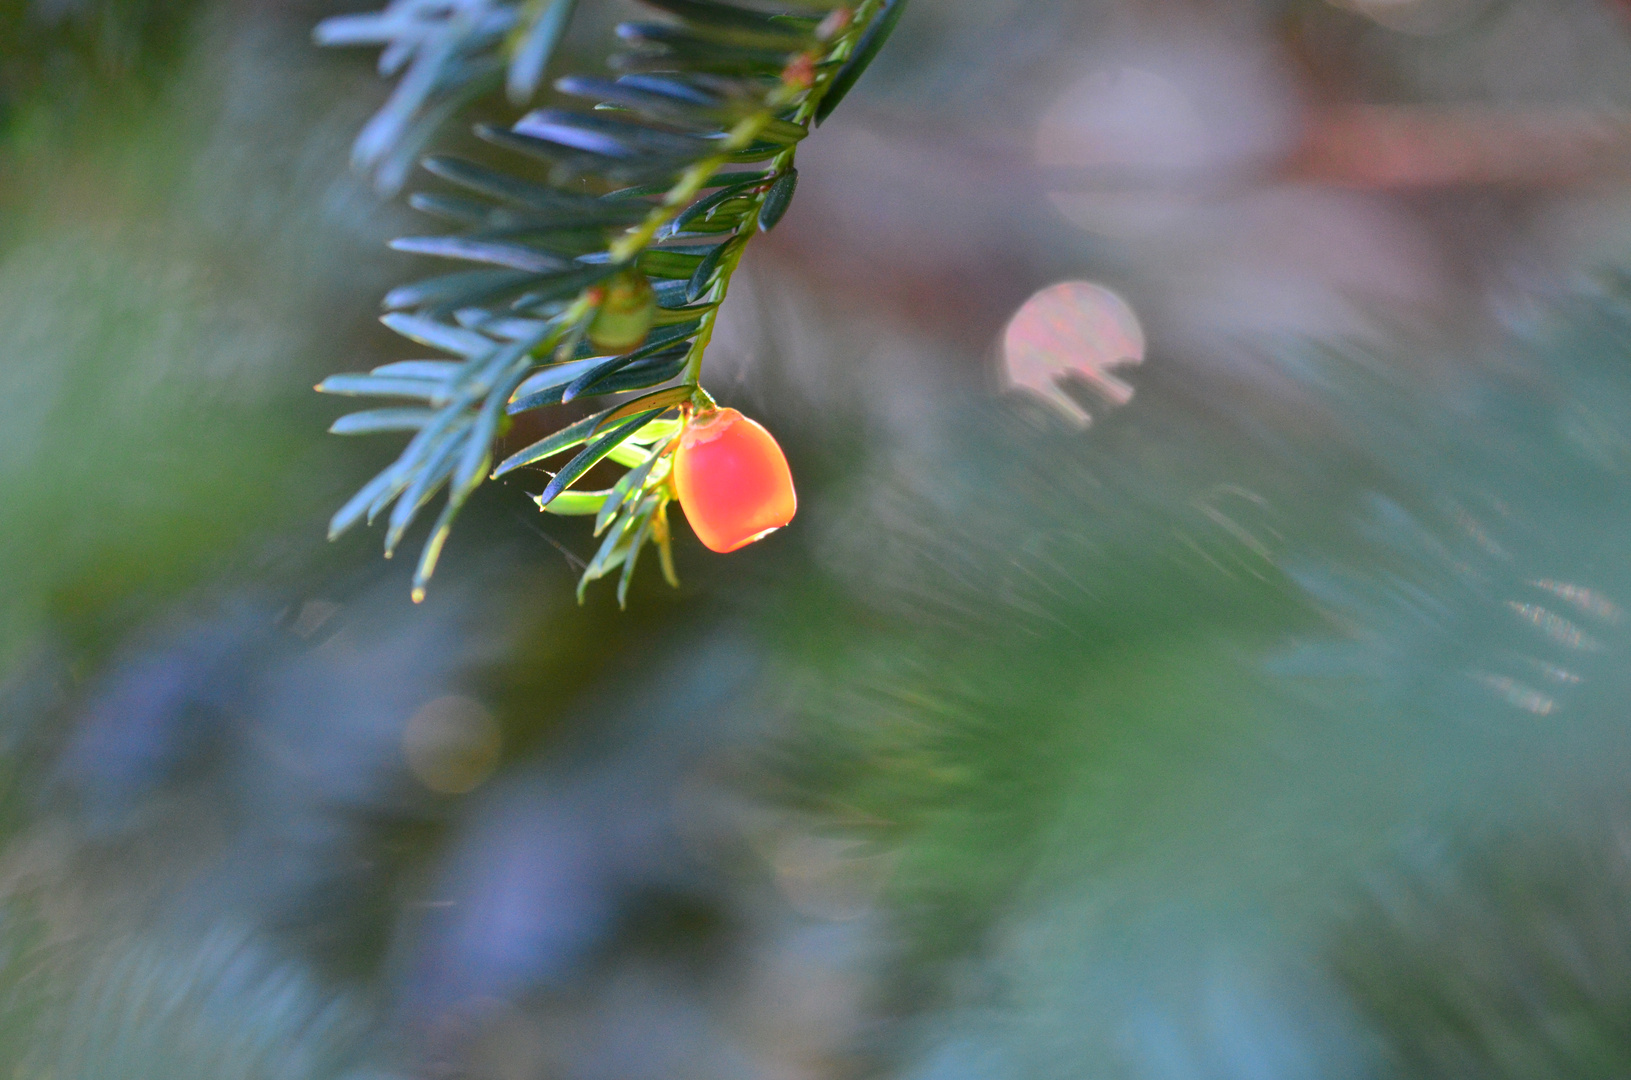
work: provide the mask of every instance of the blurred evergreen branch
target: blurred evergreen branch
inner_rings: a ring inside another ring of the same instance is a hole
[[[904,7],[904,0],[807,0],[777,13],[718,0],[645,0],[668,20],[621,23],[613,78],[569,76],[554,84],[563,95],[595,103],[592,111],[546,108],[530,112],[512,126],[478,125],[476,135],[511,154],[509,169],[441,155],[424,159],[426,169],[459,191],[418,192],[411,204],[458,227],[456,233],[398,239],[396,249],[477,266],[396,288],[384,300],[386,324],[403,336],[456,358],[406,361],[325,380],[321,392],[400,398],[422,404],[354,412],[334,424],[335,433],[413,432],[401,456],[343,506],[330,523],[331,537],[390,510],[385,546],[389,556],[422,507],[446,484],[450,494],[418,561],[413,589],[420,600],[456,514],[481,481],[576,450],[537,499],[542,509],[594,517],[603,543],[583,574],[583,585],[622,567],[618,596],[623,603],[640,549],[655,542],[666,578],[674,582],[667,519],[679,411],[712,403],[700,386],[701,362],[731,278],[752,235],[775,227],[795,194],[797,144],[835,107],[880,49]],[[514,102],[530,101],[576,0],[538,0],[522,6],[479,0],[399,0],[378,13],[327,20],[316,31],[320,43],[383,45],[380,71],[404,73],[392,97],[358,137],[354,157],[389,189],[442,120],[504,81]],[[515,414],[575,400],[635,391],[642,395],[604,408],[492,466],[492,448]],[[585,493],[567,490],[602,459],[630,468],[613,488]]]
[[[893,856],[886,892],[905,941],[895,974],[900,1009],[938,1005],[974,982],[961,962],[1025,984],[1022,1010],[1082,1018],[1100,1003],[1079,979],[1143,914],[1109,916],[1130,867],[1190,865],[1194,835],[1222,814],[1242,868],[1213,879],[1327,903],[1326,881],[1343,881],[1382,831],[1363,809],[1381,790],[1414,836],[1430,785],[1444,790],[1455,813],[1500,814],[1469,762],[1505,755],[1531,776],[1555,766],[1571,786],[1587,780],[1569,749],[1551,764],[1541,745],[1621,728],[1626,675],[1625,473],[1631,465],[1631,278],[1613,274],[1560,300],[1503,344],[1517,364],[1478,363],[1457,371],[1419,362],[1432,352],[1393,342],[1288,343],[1275,358],[1321,422],[1265,433],[1237,402],[1144,372],[1138,402],[1073,443],[984,402],[969,408],[935,458],[934,497],[876,476],[856,485],[868,529],[833,530],[851,544],[826,561],[842,573],[830,588],[812,574],[774,612],[793,662],[775,678],[799,724],[776,753],[773,794],[836,833]],[[1627,1069],[1627,819],[1623,806],[1591,807],[1584,831],[1478,847],[1468,859],[1408,868],[1378,880],[1331,956],[1345,988],[1388,1045],[1394,1077],[1620,1077]],[[1288,843],[1239,823],[1295,806],[1319,837]],[[1247,763],[1198,808],[1185,802],[1232,754]],[[1367,772],[1384,777],[1327,804],[1325,792]],[[1041,1024],[1014,1024],[1016,1055],[1028,1053]],[[1073,934],[1099,916],[1103,933]]]
[[[0,1066],[7,1076],[54,1076],[232,1080],[302,1080],[337,1077],[385,1077],[369,1061],[377,1042],[374,1020],[363,1003],[322,984],[303,964],[281,956],[243,930],[217,926],[190,942],[160,935],[51,939],[46,920],[13,897],[0,913],[0,997],[7,1009],[0,1026]]]
[[[1336,940],[1331,958],[1338,977],[1385,1044],[1388,1076],[1402,1080],[1432,1077],[1526,1078],[1623,1076],[1631,1065],[1631,1037],[1624,1022],[1631,999],[1631,921],[1631,869],[1624,807],[1609,803],[1565,827],[1500,836],[1450,856],[1417,857],[1374,878]]]
[[[0,5],[0,137],[30,106],[44,101],[72,101],[92,87],[151,78],[176,56],[187,37],[184,32],[197,6],[196,0],[25,0]]]

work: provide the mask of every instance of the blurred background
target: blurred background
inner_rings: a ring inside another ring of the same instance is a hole
[[[643,568],[624,614],[606,587],[573,598],[588,527],[536,512],[533,477],[483,487],[462,519],[426,603],[409,603],[409,566],[379,559],[377,532],[324,542],[327,515],[398,448],[323,434],[343,406],[309,391],[322,376],[407,357],[376,319],[381,293],[423,269],[384,244],[423,225],[348,167],[351,139],[390,92],[366,52],[316,50],[310,27],[347,7],[331,0],[0,0],[0,1074],[30,1078],[744,1080],[1052,1078],[1623,1077],[1631,1066],[1631,646],[1622,612],[1631,584],[1631,8],[1613,0],[917,0],[853,98],[805,145],[794,208],[746,257],[709,362],[711,390],[769,425],[788,450],[803,498],[793,527],[726,559],[681,533],[678,592]],[[556,64],[600,71],[625,0],[588,0]],[[455,123],[437,145],[472,145]]]

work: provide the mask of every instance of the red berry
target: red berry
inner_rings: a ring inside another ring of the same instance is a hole
[[[736,550],[788,524],[796,513],[797,501],[789,465],[779,445],[766,429],[734,409],[726,408],[693,415],[682,434],[674,463],[674,480],[679,502],[691,527],[706,547],[720,554]]]

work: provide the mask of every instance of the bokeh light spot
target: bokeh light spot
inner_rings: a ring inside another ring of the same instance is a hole
[[[412,715],[403,731],[403,751],[411,772],[426,787],[439,794],[462,794],[473,790],[486,780],[497,767],[501,748],[501,733],[495,719],[481,703],[467,696],[447,695],[430,700]]]
[[[1134,311],[1118,294],[1090,282],[1063,282],[1045,288],[1026,301],[1008,323],[1003,336],[1003,356],[1008,385],[1038,395],[1072,421],[1084,427],[1091,422],[1091,415],[1059,384],[1062,377],[1084,382],[1111,406],[1125,405],[1135,394],[1131,385],[1111,374],[1113,368],[1143,362],[1146,346],[1143,329]]]

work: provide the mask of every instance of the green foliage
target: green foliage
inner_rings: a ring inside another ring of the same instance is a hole
[[[261,538],[305,521],[365,473],[330,474],[347,466],[336,441],[321,437],[322,406],[273,358],[314,355],[316,343],[363,342],[343,316],[380,290],[389,254],[378,252],[389,226],[354,179],[335,169],[350,135],[325,116],[350,80],[305,51],[241,54],[232,66],[215,64],[234,28],[218,22],[201,41],[200,62],[177,68],[169,91],[91,116],[61,146],[4,148],[31,152],[0,192],[0,312],[7,362],[0,366],[0,588],[0,671],[8,676],[54,632],[102,649],[119,621],[149,609],[257,558]],[[251,87],[266,95],[263,108],[224,107]],[[331,476],[313,491],[289,481],[297,476]],[[298,373],[309,386],[321,369]]]
[[[0,139],[18,129],[35,109],[71,111],[96,90],[153,80],[177,58],[187,38],[185,31],[197,6],[196,0],[70,0],[54,3],[24,0],[0,5]]]
[[[457,226],[457,233],[398,240],[397,249],[476,266],[395,289],[385,299],[387,325],[409,339],[460,359],[403,362],[324,381],[319,391],[411,399],[425,407],[376,409],[341,418],[335,432],[412,431],[404,453],[334,515],[331,536],[389,512],[385,547],[391,554],[422,507],[445,486],[448,500],[421,553],[413,595],[421,599],[454,518],[491,469],[493,447],[513,415],[586,397],[654,390],[636,404],[611,407],[509,456],[492,473],[497,477],[583,445],[537,498],[545,511],[594,465],[622,448],[643,448],[649,420],[709,403],[699,378],[719,307],[748,239],[780,221],[795,191],[795,147],[871,62],[904,6],[904,0],[815,1],[791,12],[773,13],[717,0],[646,0],[669,19],[619,25],[623,49],[612,58],[616,79],[572,75],[555,83],[561,94],[595,103],[591,111],[549,108],[532,111],[511,126],[477,125],[477,136],[508,153],[500,168],[456,157],[428,157],[425,168],[457,190],[417,194],[412,205]],[[327,20],[316,32],[322,44],[382,44],[381,71],[404,72],[391,98],[359,136],[354,158],[391,189],[443,118],[504,80],[517,103],[529,100],[574,8],[573,0],[538,0],[523,6],[476,0],[454,6],[399,0],[380,12]],[[672,581],[665,508],[675,498],[664,469],[642,449],[632,455],[642,480],[621,485],[605,545],[584,574],[584,583],[623,566],[621,601],[641,546],[653,540]],[[665,459],[677,445],[669,440],[650,453]],[[576,498],[563,511],[586,513]]]
[[[0,1069],[15,1077],[121,1077],[130,1080],[315,1080],[350,1075],[381,1076],[376,1070],[363,1071],[372,1042],[374,1020],[362,1003],[334,992],[298,963],[281,957],[247,933],[221,927],[189,941],[179,935],[127,934],[106,940],[94,935],[64,936],[32,897],[12,897],[0,907]]]
[[[777,755],[773,794],[843,835],[894,857],[885,899],[902,916],[895,1005],[910,1007],[1038,880],[1074,880],[1138,846],[1103,836],[1106,820],[1146,838],[1164,826],[1144,823],[1187,804],[1198,766],[1231,738],[1253,739],[1271,725],[1255,694],[1258,677],[1244,660],[1314,622],[1283,570],[1254,544],[1273,541],[1275,524],[1230,490],[1235,482],[1277,495],[1271,461],[1149,386],[1136,411],[1112,415],[1081,438],[1027,424],[1014,403],[972,402],[956,413],[956,435],[940,448],[932,490],[912,490],[883,474],[860,484],[866,509],[844,533],[855,537],[833,559],[843,576],[830,586],[812,576],[769,618],[788,666],[775,679],[799,724]]]
[[[1332,959],[1340,978],[1386,1043],[1391,1075],[1398,1078],[1478,1077],[1487,1079],[1624,1077],[1631,1063],[1625,1020],[1631,1001],[1631,979],[1626,962],[1631,953],[1631,863],[1627,856],[1624,807],[1611,807],[1602,816],[1528,836],[1507,836],[1452,858],[1430,858],[1374,878],[1371,889],[1340,934]]]
[[[1504,343],[1503,360],[1454,371],[1429,349],[1375,342],[1287,346],[1280,361],[1301,391],[1295,420],[1269,420],[1222,389],[1141,372],[1138,401],[1077,436],[1018,423],[1017,407],[982,399],[956,415],[929,472],[867,475],[855,484],[858,511],[829,529],[831,589],[811,577],[774,609],[784,634],[777,706],[802,717],[780,760],[780,793],[825,828],[890,856],[885,893],[903,937],[896,1008],[947,1006],[924,1043],[951,1047],[960,1060],[1002,1060],[991,1075],[1038,1076],[1117,1054],[1128,1027],[1210,978],[1213,953],[1233,949],[1267,973],[1329,933],[1334,896],[1349,896],[1358,870],[1469,815],[1484,828],[1532,801],[1563,817],[1559,832],[1394,876],[1344,936],[1336,958],[1353,1001],[1396,1052],[1398,1077],[1622,1076],[1627,1060],[1625,810],[1584,806],[1585,835],[1570,838],[1573,791],[1623,788],[1627,570],[1622,557],[1631,425],[1631,291],[1621,279],[1570,297]],[[1321,1075],[1342,1075],[1342,1043],[1313,1028]],[[1177,1024],[1206,1075],[1217,1046]],[[1095,1064],[1094,1076],[1149,1075],[1149,1069]]]

